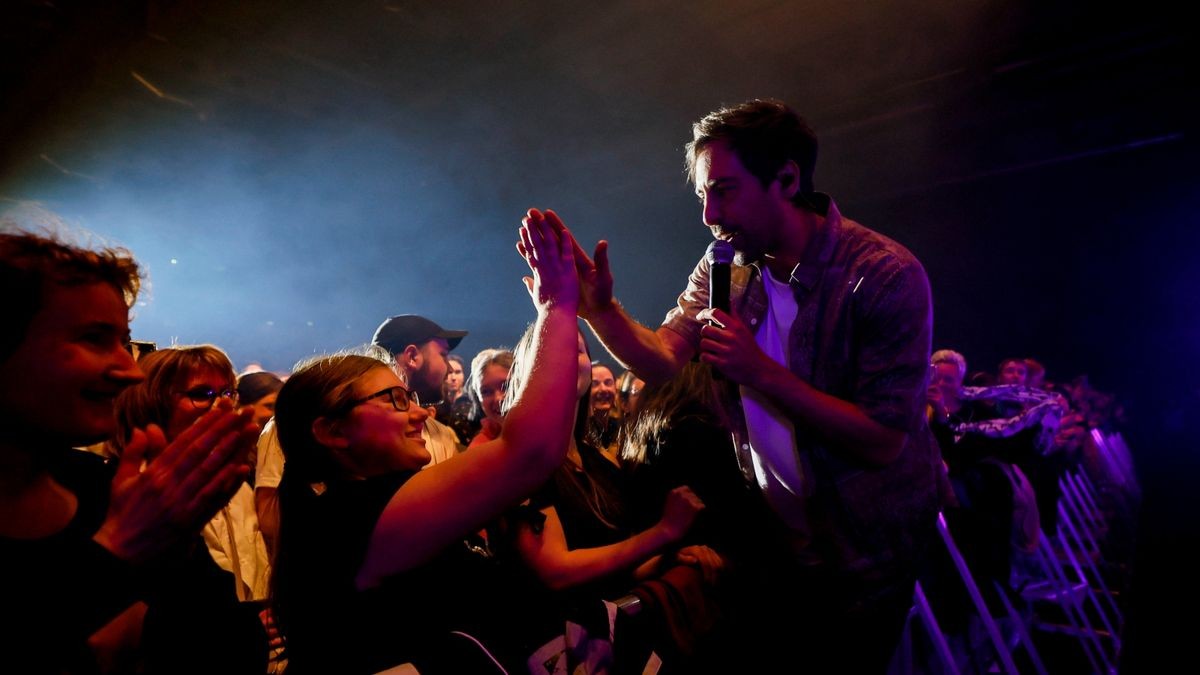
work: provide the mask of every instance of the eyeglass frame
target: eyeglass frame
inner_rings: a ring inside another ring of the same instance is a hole
[[[218,398],[226,398],[236,404],[239,396],[236,388],[228,387],[219,390],[211,387],[194,387],[196,388],[181,392],[180,395],[188,399],[194,409],[203,410],[211,410]],[[204,392],[203,396],[200,392]]]
[[[349,400],[343,407],[343,412],[348,412],[355,407],[376,398],[387,395],[391,402],[393,408],[398,412],[407,412],[414,405],[422,407],[417,392],[400,385],[393,385],[362,398]],[[398,398],[394,392],[398,389],[404,392],[404,396]],[[400,406],[403,401],[403,407]]]

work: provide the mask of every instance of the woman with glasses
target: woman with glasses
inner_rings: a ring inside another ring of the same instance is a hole
[[[243,482],[230,500],[202,529],[203,546],[198,542],[183,566],[165,571],[149,604],[143,628],[142,640],[150,672],[170,672],[189,668],[228,649],[219,662],[221,671],[265,671],[266,649],[263,628],[256,618],[267,596],[270,568],[265,543],[259,531],[251,488]],[[119,448],[131,439],[132,430],[155,424],[164,430],[168,442],[181,434],[216,405],[232,408],[237,402],[236,376],[231,361],[220,349],[210,345],[170,347],[145,355],[139,363],[147,378],[126,390],[116,399],[117,427],[116,444]]]
[[[412,662],[421,673],[500,671],[497,661],[525,671],[504,620],[517,600],[504,597],[505,587],[494,582],[492,561],[463,545],[463,538],[537,487],[562,462],[574,406],[577,284],[570,240],[546,225],[539,212],[531,212],[521,232],[523,252],[533,274],[525,280],[538,314],[531,345],[540,365],[507,417],[498,438],[432,466],[420,432],[428,415],[383,355],[344,354],[319,358],[298,368],[283,386],[276,405],[276,424],[286,462],[279,490],[281,529],[273,585],[276,614],[288,641],[289,673],[371,673]]]

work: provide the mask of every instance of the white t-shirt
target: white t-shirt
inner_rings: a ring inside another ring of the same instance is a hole
[[[243,482],[227,505],[220,510],[202,529],[202,535],[210,555],[221,569],[233,573],[233,560],[238,562],[238,574],[244,586],[238,600],[245,601],[266,599],[268,595],[270,568],[265,542],[259,528],[255,507],[254,495],[249,486]]]
[[[805,503],[809,494],[802,464],[798,455],[792,422],[773,405],[766,396],[749,387],[740,387],[750,446],[750,451],[756,480],[768,503],[793,530],[806,532],[808,528]],[[790,331],[799,310],[792,290],[788,284],[776,281],[764,266],[763,275],[767,299],[767,310],[760,325],[754,328],[756,343],[771,358],[786,367],[790,366],[787,347]]]
[[[425,422],[422,435],[426,442],[426,448],[432,459],[424,468],[435,465],[448,459],[459,453],[461,449],[457,436],[451,427],[443,424],[430,417]]]
[[[273,416],[265,425],[257,442],[257,447],[255,481],[256,488],[278,488],[282,477],[284,458],[277,436],[275,423]]]

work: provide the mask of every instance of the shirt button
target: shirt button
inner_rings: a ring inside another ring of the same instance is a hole
[[[750,322],[752,326],[753,325],[756,325],[758,321],[758,319],[756,318],[751,318]]]
[[[749,450],[750,448],[751,447],[747,444],[742,444],[741,448],[743,449],[741,450]]]

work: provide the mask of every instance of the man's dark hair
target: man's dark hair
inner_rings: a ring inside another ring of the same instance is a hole
[[[129,251],[119,248],[106,248],[95,251],[73,246],[52,238],[26,232],[0,232],[0,286],[4,291],[0,296],[0,314],[9,328],[0,333],[0,358],[7,358],[23,341],[31,323],[42,307],[50,284],[75,286],[106,282],[122,295],[127,306],[131,307],[141,287],[141,278],[138,265]]]
[[[689,180],[695,182],[696,161],[701,152],[716,143],[726,142],[749,172],[758,178],[764,187],[777,177],[778,172],[788,160],[796,162],[800,172],[800,184],[794,200],[797,205],[815,210],[808,196],[814,192],[813,179],[818,147],[816,135],[804,120],[784,103],[773,99],[756,99],[731,107],[726,107],[710,113],[693,125],[693,139],[686,147],[686,169]]]

